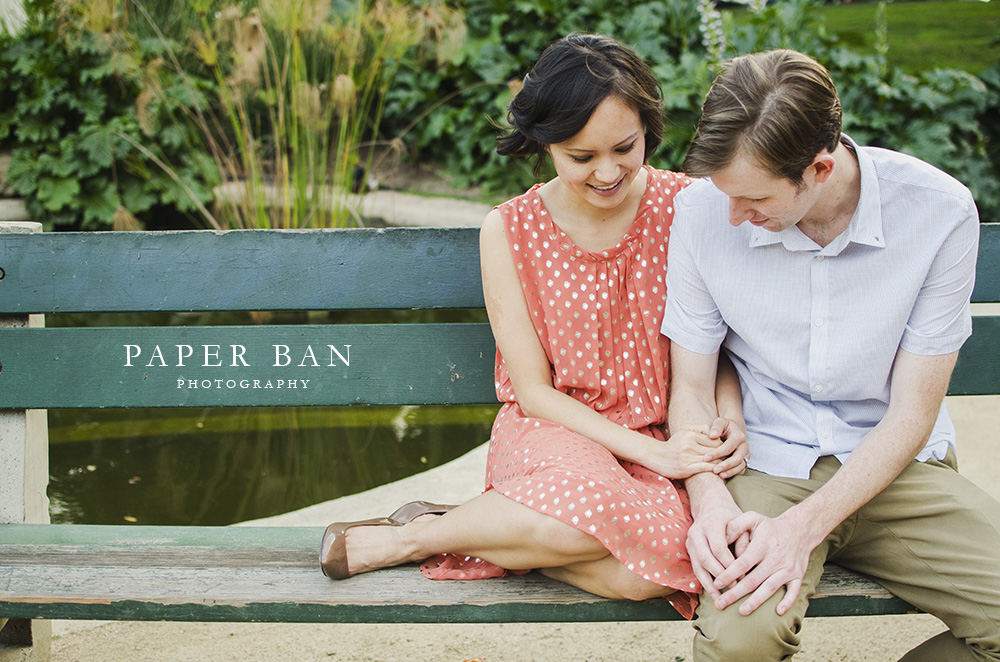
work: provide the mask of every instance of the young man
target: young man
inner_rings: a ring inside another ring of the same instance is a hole
[[[722,346],[739,373],[751,456],[745,473],[726,482],[708,473],[687,480],[695,520],[687,546],[704,589],[696,623],[696,660],[780,660],[796,653],[806,605],[828,559],[876,578],[896,595],[941,618],[950,629],[910,652],[903,660],[1000,660],[1000,505],[956,472],[953,426],[942,403],[959,348],[971,332],[970,306],[979,232],[977,211],[969,191],[954,179],[917,159],[887,150],[859,146],[841,132],[841,106],[835,88],[823,66],[798,52],[783,50],[735,58],[712,86],[683,169],[700,179],[678,196],[669,246],[667,304],[662,330],[672,341],[670,429],[714,420],[715,365]]]

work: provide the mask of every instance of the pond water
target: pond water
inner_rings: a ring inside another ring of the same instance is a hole
[[[497,406],[356,407],[49,410],[50,513],[53,523],[177,525],[224,525],[279,514],[382,485],[446,463],[488,440]],[[471,322],[487,321],[483,310],[446,310],[442,311],[393,311],[225,313],[67,314],[45,316],[47,326],[127,326],[278,323]]]
[[[50,510],[53,523],[188,525],[222,525],[279,514],[388,483],[448,462],[487,440],[497,407],[436,407],[72,410],[50,411]]]

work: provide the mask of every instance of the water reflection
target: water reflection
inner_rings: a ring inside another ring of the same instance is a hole
[[[303,408],[106,410],[50,411],[50,498],[53,523],[119,524],[125,522],[166,525],[223,525],[277,514],[385,484],[452,460],[488,439],[496,406],[462,407]]]

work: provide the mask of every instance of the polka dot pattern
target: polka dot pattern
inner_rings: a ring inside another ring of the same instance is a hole
[[[669,343],[659,332],[665,300],[666,245],[673,213],[673,198],[689,181],[685,176],[647,168],[647,188],[635,220],[616,247],[594,253],[580,248],[549,219],[536,187],[498,207],[506,224],[507,236],[536,331],[550,361],[554,386],[622,425],[662,440],[666,417]],[[550,421],[526,417],[520,409],[499,352],[496,363],[496,389],[503,405],[493,426],[485,485],[520,503],[554,517],[598,538],[626,567],[650,581],[679,590],[669,598],[681,615],[691,619],[700,587],[693,574],[684,544],[691,517],[686,493],[681,486],[641,466],[615,458],[605,447]],[[437,579],[467,579],[501,576],[508,572],[480,559],[440,555],[423,564],[424,575]]]

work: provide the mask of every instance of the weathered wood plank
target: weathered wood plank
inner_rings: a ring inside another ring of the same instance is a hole
[[[974,303],[1000,303],[1000,222],[981,225],[977,267],[977,278],[972,298]]]
[[[494,375],[495,345],[488,324],[396,324],[392,325],[340,325],[188,327],[122,327],[75,329],[0,329],[0,408],[153,407],[450,404],[495,404]],[[948,390],[953,396],[1000,393],[1000,317],[976,317],[973,335],[963,347]],[[191,352],[189,357],[179,359],[179,352]]]
[[[477,228],[396,228],[376,229],[283,231],[265,230],[110,233],[43,233],[28,235],[4,235],[0,240],[0,313],[117,312],[237,310],[296,310],[450,308],[482,308]],[[978,276],[973,301],[1000,302],[1000,223],[982,225]]]
[[[949,395],[991,395],[1000,394],[1000,316],[976,316],[973,322],[973,334],[965,343],[961,349],[949,386]]]
[[[0,408],[157,407],[351,405],[483,404],[496,402],[494,379],[495,346],[488,324],[391,324],[387,325],[345,325],[0,329]]]
[[[276,230],[92,233],[42,233],[31,235],[4,235],[0,240],[0,313],[114,312],[236,310],[304,310],[446,308],[481,308],[483,304],[479,265],[478,232],[475,228],[453,229],[417,228],[282,231]]]
[[[31,618],[94,618],[116,620],[286,621],[303,622],[501,622],[677,620],[678,616],[663,599],[636,603],[600,598],[533,573],[523,577],[465,582],[436,582],[425,579],[413,565],[360,575],[343,581],[331,581],[320,574],[317,557],[322,528],[194,527],[111,527],[0,525],[0,616]],[[911,609],[872,582],[831,565],[810,608],[811,615],[901,613]]]

